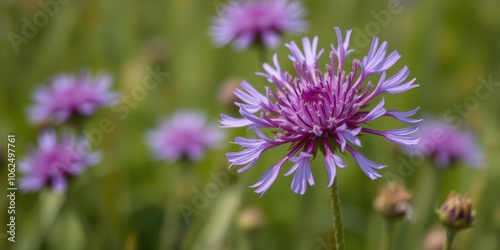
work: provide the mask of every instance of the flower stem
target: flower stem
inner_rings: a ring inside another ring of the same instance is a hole
[[[382,249],[385,249],[390,250],[392,245],[392,238],[393,230],[394,226],[392,221],[388,219],[385,219],[384,222],[384,234],[383,245]]]
[[[456,235],[456,231],[454,230],[447,229],[447,232],[446,243],[443,249],[444,250],[450,250],[452,249],[452,245],[453,239],[454,239]]]
[[[344,250],[345,245],[344,238],[344,234],[342,222],[342,218],[340,204],[340,200],[338,192],[337,182],[337,178],[335,178],[334,182],[331,187],[330,192],[331,190],[331,197],[332,201],[331,204],[333,217],[334,233],[334,238],[336,247],[334,248],[337,250]]]
[[[96,238],[93,232],[94,232],[86,216],[77,203],[76,198],[76,191],[74,185],[74,183],[70,183],[73,185],[69,185],[69,189],[66,194],[66,202],[69,207],[74,211],[78,218],[79,222],[80,222],[90,248],[95,249],[97,243]]]

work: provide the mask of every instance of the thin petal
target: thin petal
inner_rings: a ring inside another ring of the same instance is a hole
[[[270,187],[273,184],[277,177],[279,173],[281,166],[281,164],[276,164],[267,170],[263,175],[254,185],[250,186],[250,188],[256,188],[255,192],[261,194],[261,197]]]
[[[409,118],[409,117],[414,115],[419,109],[421,107],[419,107],[413,110],[404,112],[395,110],[390,110],[387,112],[386,113],[387,116],[391,116],[403,122],[408,123],[417,123],[423,120],[421,119],[415,119]]]
[[[377,172],[373,169],[381,169],[387,166],[371,161],[358,151],[351,149],[353,148],[347,147],[347,148],[352,155],[353,155],[354,159],[358,164],[366,175],[373,180],[378,178],[382,176]]]
[[[244,127],[249,126],[253,124],[253,122],[248,120],[244,118],[236,118],[223,114],[221,114],[221,118],[220,122],[222,126],[219,127],[224,128],[231,127],[229,128]]]

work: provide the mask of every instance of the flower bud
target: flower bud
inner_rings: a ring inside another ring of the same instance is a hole
[[[238,97],[235,94],[235,90],[240,87],[240,80],[236,78],[230,78],[223,83],[219,91],[218,97],[219,101],[219,103],[225,107],[226,109],[231,110],[237,112],[239,108],[235,104],[235,102],[239,101]]]
[[[404,216],[408,218],[411,218],[413,214],[413,208],[409,202],[412,195],[403,185],[399,184],[390,184],[385,186],[380,189],[376,198],[374,202],[374,207],[377,212],[388,219],[396,219]]]
[[[424,241],[424,249],[427,250],[442,250],[445,245],[446,241],[446,230],[441,227],[433,227],[427,234]]]
[[[258,207],[245,207],[240,213],[237,220],[237,223],[240,228],[246,231],[251,233],[256,232],[260,230],[264,227],[265,221],[265,219],[262,210]]]
[[[465,228],[472,227],[475,213],[472,209],[472,200],[465,195],[457,194],[455,192],[451,192],[448,196],[446,200],[436,212],[439,218],[443,225],[449,229],[454,230],[460,230]]]

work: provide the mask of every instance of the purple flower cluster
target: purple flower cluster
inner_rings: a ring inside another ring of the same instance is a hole
[[[59,141],[54,131],[45,131],[39,137],[39,149],[30,148],[28,156],[21,161],[19,169],[24,175],[20,182],[20,189],[24,191],[36,191],[40,189],[44,186],[51,186],[53,190],[60,193],[65,191],[67,186],[67,178],[80,174],[84,168],[98,163],[101,156],[97,153],[91,153],[82,149],[87,148],[87,141],[77,139],[71,134],[66,134]]]
[[[261,44],[267,47],[275,47],[279,44],[282,33],[287,32],[299,33],[306,30],[306,22],[301,19],[305,16],[305,12],[302,7],[298,2],[285,0],[235,0],[222,7],[219,12],[219,17],[215,19],[211,34],[216,44],[222,46],[234,41],[234,46],[238,49],[244,49],[252,45]]]
[[[149,132],[146,137],[146,140],[151,149],[154,158],[164,160],[176,161],[182,159],[188,159],[192,161],[198,161],[202,159],[207,149],[217,147],[221,142],[224,136],[221,130],[215,125],[207,124],[206,118],[202,113],[190,111],[179,111],[173,115],[170,119],[162,121],[159,125],[157,129]]]
[[[329,186],[334,182],[337,167],[343,168],[347,165],[337,154],[349,152],[369,178],[374,179],[382,176],[375,170],[386,167],[370,160],[353,146],[361,147],[360,135],[371,134],[381,136],[392,142],[407,146],[416,144],[419,140],[413,135],[418,126],[382,131],[366,128],[366,124],[382,117],[391,117],[405,123],[416,124],[419,120],[409,118],[416,113],[419,108],[409,111],[386,110],[383,97],[374,108],[368,108],[374,99],[384,93],[395,94],[407,91],[418,86],[414,84],[415,79],[406,81],[410,71],[406,66],[393,75],[388,77],[386,71],[396,63],[401,56],[395,51],[387,55],[387,42],[379,43],[378,37],[373,39],[368,55],[361,60],[353,59],[351,71],[347,73],[346,58],[354,50],[348,49],[351,30],[347,31],[345,41],[339,28],[335,28],[339,46],[331,45],[329,56],[330,64],[323,73],[317,64],[324,50],[317,51],[318,37],[313,39],[303,38],[303,52],[294,41],[286,45],[292,54],[288,57],[293,62],[296,76],[282,70],[278,58],[274,55],[274,67],[268,64],[264,64],[265,73],[258,73],[272,83],[273,87],[267,87],[263,95],[245,80],[241,84],[241,88],[234,92],[243,102],[236,103],[243,118],[235,118],[222,114],[221,119],[222,127],[247,127],[255,131],[257,138],[236,137],[234,143],[243,147],[243,151],[226,153],[228,160],[232,165],[243,165],[237,172],[242,172],[253,166],[265,151],[284,144],[290,144],[289,152],[277,163],[269,168],[252,188],[256,188],[255,192],[262,194],[268,190],[279,174],[285,162],[290,161],[295,163],[285,175],[295,174],[290,188],[295,192],[304,195],[307,185],[314,185],[310,162],[314,157],[318,148],[324,153],[324,162],[328,174]],[[379,74],[377,85],[366,79]],[[274,133],[272,137],[267,136],[265,131]]]
[[[109,89],[113,79],[107,75],[102,75],[92,78],[89,72],[84,71],[76,76],[68,75],[60,75],[54,78],[52,82],[49,86],[44,86],[39,88],[34,92],[33,97],[36,103],[30,107],[28,112],[29,120],[34,123],[39,123],[45,121],[51,121],[55,123],[61,123],[66,121],[75,116],[89,116],[96,112],[96,110],[102,107],[111,105],[117,98],[117,94],[110,91]]]
[[[433,158],[438,166],[444,168],[461,161],[475,167],[481,167],[483,164],[483,155],[476,142],[473,135],[468,131],[455,129],[447,122],[429,119],[426,119],[426,121],[420,124],[420,129],[417,134],[421,137],[421,139],[418,144],[411,148],[417,150]]]

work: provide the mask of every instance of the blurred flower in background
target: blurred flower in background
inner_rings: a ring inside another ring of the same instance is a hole
[[[97,164],[100,160],[100,154],[95,152],[87,152],[83,149],[88,148],[89,142],[82,139],[77,139],[72,133],[65,133],[59,141],[56,134],[53,130],[48,130],[43,132],[39,137],[39,149],[28,149],[28,155],[20,163],[19,169],[23,176],[20,181],[20,189],[24,191],[36,191],[40,189],[44,186],[51,186],[54,191],[61,193],[65,191],[68,184],[68,178],[78,175],[87,167]]]
[[[214,20],[211,32],[213,39],[218,46],[223,46],[234,41],[234,46],[240,50],[244,49],[252,45],[263,45],[266,47],[275,47],[279,45],[281,35],[286,32],[298,33],[306,30],[306,22],[302,19],[305,15],[305,11],[297,1],[281,0],[231,0],[228,4],[222,5],[218,12],[219,16]]]
[[[329,186],[335,181],[336,167],[344,167],[346,163],[335,153],[338,148],[343,154],[346,150],[352,154],[355,160],[368,177],[375,179],[382,176],[375,170],[385,167],[368,159],[350,144],[361,147],[361,140],[357,137],[362,134],[372,134],[381,136],[391,141],[405,146],[416,144],[419,140],[411,135],[419,128],[413,127],[383,131],[374,130],[361,126],[383,116],[389,116],[406,123],[415,123],[421,121],[409,118],[416,113],[418,109],[406,112],[385,109],[384,98],[374,108],[367,108],[374,98],[384,93],[394,94],[407,91],[418,86],[413,84],[415,79],[405,81],[410,72],[406,66],[394,75],[387,78],[386,71],[397,62],[401,55],[395,51],[387,56],[387,42],[379,43],[378,38],[374,38],[369,53],[362,60],[354,59],[351,72],[347,74],[344,65],[347,57],[353,50],[348,49],[351,30],[347,31],[345,41],[339,28],[335,28],[338,40],[338,47],[333,46],[329,54],[331,65],[326,65],[326,72],[322,73],[317,63],[324,50],[317,51],[318,37],[311,41],[307,38],[303,38],[304,54],[294,41],[286,45],[292,54],[289,58],[294,62],[296,77],[282,71],[276,55],[274,57],[274,68],[267,64],[263,65],[267,73],[259,73],[276,86],[276,91],[266,88],[266,96],[260,93],[246,81],[241,82],[242,89],[236,90],[236,94],[244,103],[237,103],[243,118],[235,118],[222,114],[221,119],[222,127],[252,127],[259,138],[253,139],[237,137],[234,142],[244,148],[241,152],[229,152],[227,157],[231,165],[245,165],[237,171],[242,172],[253,166],[259,159],[263,152],[280,145],[291,144],[289,152],[279,162],[268,169],[257,183],[250,187],[257,188],[255,192],[262,194],[267,191],[277,177],[283,165],[288,159],[296,164],[284,175],[295,173],[291,187],[295,193],[304,194],[308,183],[314,185],[310,162],[314,157],[318,148],[324,153],[325,166],[328,174]],[[380,73],[378,84],[374,87],[371,81],[365,82],[366,78]],[[262,132],[269,129],[274,133],[274,138],[270,138]]]
[[[161,122],[156,129],[147,133],[146,140],[151,150],[154,159],[175,161],[185,159],[192,161],[198,161],[202,159],[207,149],[219,146],[224,136],[223,132],[214,124],[208,124],[205,116],[202,112],[188,111],[179,111],[167,119]]]
[[[43,86],[34,91],[33,96],[35,104],[30,107],[28,111],[28,117],[31,122],[36,124],[45,123],[62,123],[72,118],[79,117],[85,117],[93,115],[100,107],[109,106],[119,97],[116,93],[110,91],[112,80],[111,76],[104,74],[92,78],[89,71],[82,71],[77,75],[59,75],[54,78],[49,86]]]
[[[445,245],[446,241],[446,230],[441,227],[433,227],[427,234],[424,241],[425,243],[425,250],[442,250]]]
[[[374,202],[374,207],[377,212],[383,216],[388,219],[397,219],[403,217],[410,219],[412,218],[414,213],[413,208],[410,203],[410,200],[412,196],[411,192],[404,187],[403,185],[394,183],[385,186],[380,189],[376,198]]]
[[[417,133],[421,138],[418,144],[412,147],[412,150],[416,150],[434,159],[438,167],[447,167],[460,161],[475,167],[481,167],[483,164],[483,155],[474,137],[471,132],[465,130],[461,130],[453,128],[452,125],[444,121],[427,119],[419,125],[420,129]]]

